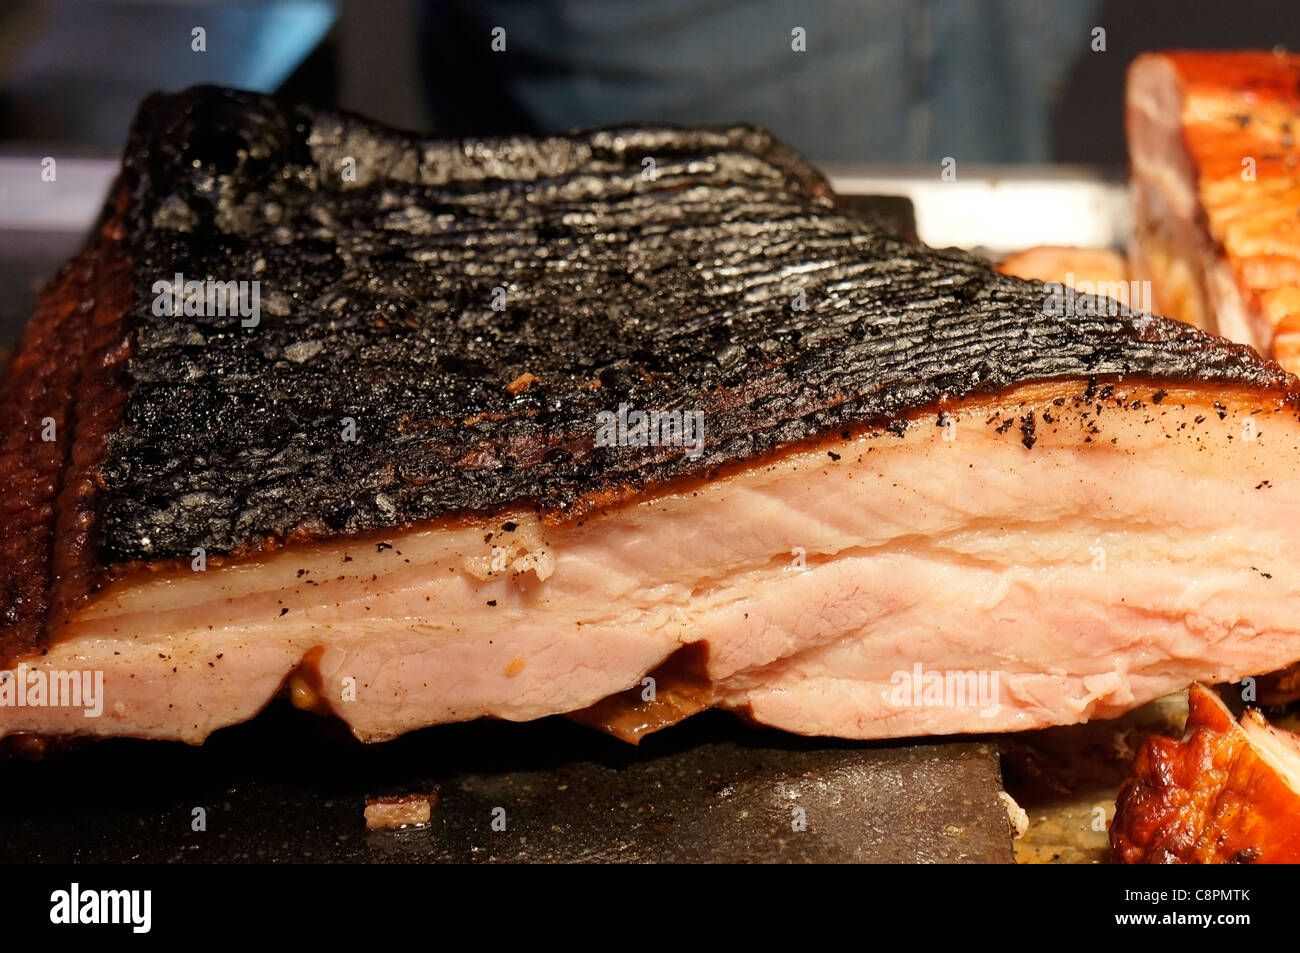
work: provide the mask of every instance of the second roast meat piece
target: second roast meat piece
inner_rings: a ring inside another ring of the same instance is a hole
[[[1181,741],[1154,735],[1142,744],[1135,759],[1132,778],[1121,788],[1109,836],[1118,860],[1130,863],[1296,863],[1300,856],[1300,736],[1270,726],[1256,709],[1248,709],[1238,723],[1215,692],[1199,683],[1190,688],[1187,728]]]
[[[1154,310],[1250,345],[1294,371],[1300,368],[1300,144],[1300,57],[1269,52],[1185,52],[1147,54],[1134,61],[1128,77],[1126,120],[1136,204],[1135,277],[1153,282]]]

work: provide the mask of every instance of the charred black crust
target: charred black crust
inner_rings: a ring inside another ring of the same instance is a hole
[[[1026,449],[1032,449],[1037,440],[1034,416],[1032,411],[1021,418],[1021,426],[1022,442]]]
[[[135,335],[124,421],[101,468],[101,558],[107,563],[243,551],[273,539],[350,533],[526,503],[561,512],[584,496],[650,487],[864,422],[905,430],[905,416],[940,401],[1038,380],[1138,375],[1157,382],[1204,381],[1261,388],[1289,387],[1292,380],[1250,351],[1163,319],[1045,315],[1043,286],[998,274],[972,255],[912,247],[839,210],[818,172],[759,129],[611,129],[548,139],[430,142],[355,117],[278,104],[258,95],[205,87],[145,101],[133,127],[123,176],[132,193],[126,242],[134,267],[135,296],[128,317]],[[198,279],[261,281],[261,324],[242,328],[237,317],[160,317],[152,314],[153,283],[177,272]],[[625,404],[636,410],[703,410],[706,441],[698,458],[678,448],[595,447],[595,414]],[[356,442],[341,439],[344,417],[355,420]],[[505,310],[491,310],[496,287],[506,288]],[[339,172],[355,159],[356,182],[344,182]]]

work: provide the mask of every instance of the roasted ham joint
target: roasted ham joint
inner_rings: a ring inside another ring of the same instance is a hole
[[[758,129],[609,129],[561,137],[430,142],[357,118],[204,86],[145,101],[96,234],[44,292],[2,385],[0,546],[0,734],[128,736],[194,741],[254,715],[279,693],[343,720],[365,741],[447,721],[569,714],[631,739],[712,705],[791,732],[857,739],[1018,730],[1112,716],[1200,680],[1217,682],[1280,669],[1300,659],[1300,381],[1251,349],[1155,314],[1053,308],[1043,284],[999,274],[976,256],[909,245],[841,203],[811,165]]]

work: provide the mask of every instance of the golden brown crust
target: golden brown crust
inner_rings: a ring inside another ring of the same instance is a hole
[[[1235,278],[1247,310],[1259,316],[1270,333],[1261,341],[1288,370],[1300,367],[1300,56],[1258,51],[1212,52],[1174,51],[1140,57],[1133,69],[1158,58],[1175,71],[1180,88],[1182,140],[1197,177],[1196,193],[1210,238]],[[1163,289],[1157,289],[1161,308],[1173,316],[1198,324],[1196,314],[1187,312]]]
[[[94,475],[107,437],[117,426],[125,390],[113,375],[126,354],[124,334],[126,303],[123,287],[128,264],[121,252],[120,215],[126,196],[120,196],[116,215],[110,216],[93,245],[64,266],[41,295],[15,357],[0,385],[0,406],[5,406],[8,425],[0,451],[0,518],[5,523],[0,548],[0,664],[40,653],[51,639],[45,623],[64,606],[86,594],[94,585],[95,564],[92,553]]]
[[[95,287],[80,372],[74,392],[72,440],[56,506],[51,607],[55,616],[93,591],[102,579],[103,570],[95,551],[98,511],[95,500],[101,488],[97,472],[105,457],[109,438],[120,427],[127,390],[124,367],[133,349],[126,319],[131,297],[130,261],[123,251],[123,215],[128,200],[124,192],[117,195],[115,214],[102,226],[95,267]]]
[[[0,517],[6,526],[0,544],[0,640],[4,657],[35,653],[41,648],[49,602],[56,496],[71,441],[72,394],[89,325],[88,299],[96,261],[93,251],[79,255],[63,267],[40,297],[21,344],[0,388],[0,401],[9,423],[0,452]]]
[[[1300,860],[1300,794],[1289,785],[1281,772],[1262,755],[1219,698],[1207,687],[1196,683],[1189,692],[1189,713],[1186,733],[1180,741],[1155,735],[1144,742],[1135,759],[1132,778],[1121,789],[1109,837],[1117,859],[1126,863],[1294,863]]]

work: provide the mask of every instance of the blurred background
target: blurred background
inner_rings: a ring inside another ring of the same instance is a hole
[[[998,252],[1040,244],[1119,249],[1131,233],[1124,179],[1123,86],[1126,66],[1140,51],[1174,47],[1300,49],[1300,4],[1274,0],[594,0],[1,0],[0,19],[0,349],[22,328],[37,289],[83,240],[110,183],[137,104],[149,93],[209,82],[280,94],[287,99],[342,108],[437,136],[563,131],[584,126],[646,122],[764,125],[826,170],[840,194],[903,198],[922,241]],[[939,168],[946,156],[961,164],[956,182],[940,182]],[[41,179],[44,157],[57,158],[57,186]]]
[[[1163,47],[1294,47],[1300,44],[1300,4],[1271,0],[1190,3],[1185,0],[657,0],[273,0],[262,2],[165,0],[5,0],[0,11],[0,144],[9,151],[61,150],[63,154],[111,154],[120,147],[136,104],[150,91],[213,81],[351,109],[402,126],[448,135],[552,130],[621,122],[761,123],[814,160],[825,163],[932,163],[950,155],[969,162],[1123,164],[1121,105],[1124,68],[1138,51]],[[193,29],[204,29],[204,51],[193,50]],[[793,29],[802,27],[804,52],[794,51]],[[504,30],[504,51],[491,48],[495,29]],[[1105,29],[1105,50],[1096,50],[1095,28]]]
[[[37,292],[86,239],[114,175],[135,109],[147,94],[208,82],[279,94],[289,100],[348,109],[400,127],[446,136],[561,131],[610,123],[761,124],[826,170],[837,193],[900,221],[898,232],[938,246],[959,244],[1000,260],[1020,250],[1027,276],[1126,278],[1125,247],[1133,235],[1123,124],[1124,71],[1139,52],[1167,48],[1300,49],[1300,2],[1289,0],[440,0],[0,0],[0,370],[32,311]],[[655,776],[622,767],[605,775],[599,740],[568,740],[565,722],[541,722],[507,738],[493,722],[406,737],[323,781],[324,737],[306,741],[303,772],[281,770],[284,745],[300,746],[299,725],[262,719],[166,759],[139,748],[140,767],[109,766],[130,783],[96,799],[97,810],[70,827],[67,791],[81,800],[80,786],[48,774],[50,798],[24,798],[8,830],[40,831],[45,856],[83,856],[87,830],[124,857],[171,857],[162,814],[148,826],[120,804],[202,803],[201,789],[232,793],[231,778],[259,796],[239,801],[245,837],[211,843],[290,857],[285,810],[318,833],[358,821],[361,784],[374,775],[406,780],[404,763],[475,764],[472,780],[446,783],[451,796],[482,784],[535,785],[532,751],[582,752],[569,775],[607,801]],[[1106,833],[1095,828],[1097,804],[1111,804],[1129,767],[1131,731],[1179,733],[1186,709],[1173,698],[1133,713],[1121,729],[1109,720],[999,739],[1006,788],[1034,816],[1034,828],[1016,847],[1021,860],[1098,862],[1108,856]],[[930,862],[959,849],[967,859],[999,859],[972,846],[1005,842],[1005,815],[960,815],[959,841],[945,824],[959,788],[967,804],[997,802],[1001,778],[990,746],[917,747],[891,743],[834,802],[871,804],[883,841],[845,820],[844,837],[901,846]],[[767,737],[703,747],[716,721],[702,720],[654,750],[694,752],[707,772],[757,770],[738,796],[773,804],[816,751]],[[365,859],[367,843],[343,833],[313,857]],[[670,791],[694,761],[664,759],[661,770]],[[566,826],[567,800],[529,808]],[[322,803],[316,793],[349,778],[352,794]],[[198,779],[190,794],[168,793],[171,778]],[[960,165],[955,180],[940,179],[946,156]],[[900,776],[924,803],[897,796]],[[493,752],[489,774],[479,774],[481,751]],[[51,821],[69,836],[46,838]],[[0,846],[25,851],[21,837]],[[79,778],[86,762],[65,765]],[[887,813],[906,803],[906,819]]]

